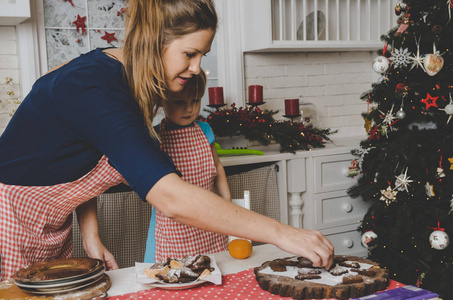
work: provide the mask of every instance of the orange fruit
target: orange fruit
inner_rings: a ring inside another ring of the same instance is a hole
[[[249,241],[245,239],[234,239],[229,243],[228,248],[229,254],[233,257],[237,259],[244,259],[250,256],[252,252],[252,243]]]

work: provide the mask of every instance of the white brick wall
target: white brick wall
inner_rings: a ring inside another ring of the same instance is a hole
[[[284,109],[284,99],[293,98],[299,98],[301,104],[309,104],[304,106],[305,114],[311,114],[315,125],[321,128],[339,129],[338,136],[365,135],[364,122],[360,113],[367,111],[367,103],[360,99],[361,94],[371,88],[371,83],[375,81],[374,75],[370,65],[375,55],[374,52],[363,51],[358,52],[293,53],[248,53],[244,54],[246,96],[248,92],[248,85],[258,84],[264,86],[263,96],[266,103],[262,108],[281,111],[276,115],[276,119],[283,119]]]
[[[0,26],[0,103],[0,134],[3,132],[12,115],[19,105],[21,96],[20,87],[19,62],[16,28],[13,26]]]

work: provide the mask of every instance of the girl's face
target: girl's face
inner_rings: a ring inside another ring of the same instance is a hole
[[[206,29],[182,36],[182,37],[174,40],[165,47],[163,54],[163,60],[168,88],[172,92],[178,92],[182,90],[184,86],[193,75],[199,75],[202,56],[209,52],[215,34],[214,30]]]
[[[165,116],[166,120],[174,124],[182,126],[186,126],[193,123],[199,115],[201,106],[201,99],[194,99],[188,95],[187,89],[181,92],[171,94],[168,99],[163,102],[163,107],[165,112]]]

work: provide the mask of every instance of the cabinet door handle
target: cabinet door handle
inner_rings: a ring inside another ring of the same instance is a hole
[[[343,204],[343,207],[344,211],[349,213],[350,212],[354,209],[353,208],[352,204],[348,203],[344,203],[346,204]]]
[[[351,248],[355,245],[354,244],[353,240],[349,239],[345,239],[343,243],[345,247],[350,248]]]

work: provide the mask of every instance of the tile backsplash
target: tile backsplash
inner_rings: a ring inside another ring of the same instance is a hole
[[[19,60],[16,28],[13,26],[0,26],[0,107],[0,136],[7,124],[21,102],[20,76],[19,67]]]
[[[84,0],[44,0],[44,12],[48,66],[49,69],[98,47],[121,47],[124,36],[124,8],[126,4],[126,0],[98,0],[94,1]]]

